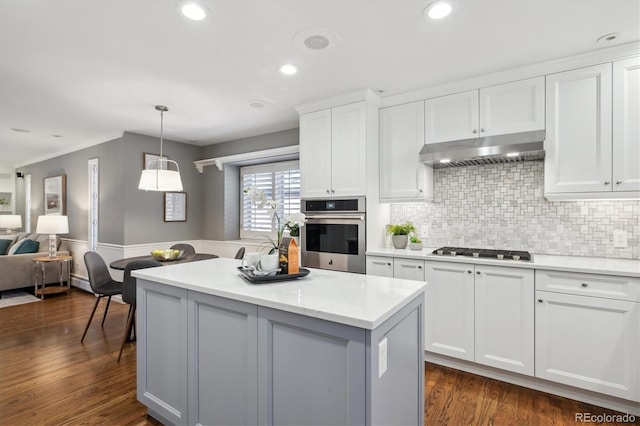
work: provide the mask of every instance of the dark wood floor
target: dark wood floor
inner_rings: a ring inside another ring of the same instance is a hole
[[[74,288],[70,295],[56,295],[39,302],[0,309],[0,425],[59,425],[63,424],[136,425],[158,424],[146,416],[146,408],[136,400],[136,378],[135,343],[126,345],[121,363],[116,362],[128,306],[112,302],[104,329],[100,327],[103,302],[82,345],[80,339],[94,301],[93,296]],[[425,393],[425,425],[551,425],[574,424],[574,412],[598,414],[613,412],[581,403],[451,369],[428,364],[426,368]]]

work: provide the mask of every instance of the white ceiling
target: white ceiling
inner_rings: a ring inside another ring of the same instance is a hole
[[[615,45],[640,39],[640,0],[457,0],[453,14],[440,21],[425,21],[421,13],[431,0],[282,0],[203,0],[211,15],[203,22],[188,21],[177,12],[178,0],[0,0],[0,166],[9,166],[119,137],[125,131],[159,135],[159,113],[153,109],[156,104],[168,105],[169,112],[165,114],[165,137],[201,146],[295,127],[299,121],[293,106],[365,87],[384,90],[383,97],[604,47],[595,40],[606,33],[622,32]],[[293,40],[297,33],[308,30],[332,30],[341,40],[325,51],[315,52],[297,47]],[[284,62],[293,62],[301,67],[299,75],[286,77],[276,70]],[[259,110],[248,106],[254,99],[268,104]],[[10,129],[29,129],[29,134]]]

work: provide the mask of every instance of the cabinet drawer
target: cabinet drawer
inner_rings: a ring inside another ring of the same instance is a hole
[[[423,260],[394,258],[394,278],[410,279],[411,280],[424,281],[425,279],[424,267],[425,263]]]
[[[640,279],[629,277],[616,276],[593,274],[587,274],[553,271],[535,270],[535,284],[536,290],[548,291],[552,292],[583,295],[613,299],[635,301],[640,301]]]
[[[390,257],[378,256],[367,256],[366,261],[366,274],[387,277],[392,278],[394,270],[394,258]]]

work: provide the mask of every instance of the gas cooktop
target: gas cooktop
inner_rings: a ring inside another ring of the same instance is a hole
[[[531,261],[531,254],[526,251],[521,251],[499,250],[474,248],[452,247],[442,247],[432,251],[433,254],[445,256],[466,256],[480,258],[489,258],[503,260],[512,260]]]

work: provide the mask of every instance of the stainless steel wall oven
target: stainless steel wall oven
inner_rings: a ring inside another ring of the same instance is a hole
[[[301,210],[306,216],[307,220],[305,226],[301,228],[301,254],[303,266],[359,273],[365,273],[366,223],[365,197],[357,197],[359,198],[302,200]]]

